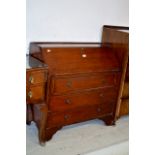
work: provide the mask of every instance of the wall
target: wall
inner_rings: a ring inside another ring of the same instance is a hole
[[[26,16],[27,22],[27,46],[30,41],[81,41],[100,42],[101,38],[101,34],[102,26],[110,24],[113,25],[119,25],[128,26],[129,22],[129,0],[26,0],[27,4],[27,18]]]

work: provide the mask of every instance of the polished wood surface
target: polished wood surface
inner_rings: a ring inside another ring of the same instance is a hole
[[[129,28],[125,27],[105,25],[103,28],[102,41],[101,43],[92,43],[88,42],[84,43],[80,42],[31,42],[29,51],[30,55],[27,58],[26,93],[27,109],[27,123],[31,122],[32,120],[36,123],[39,130],[38,134],[39,140],[42,145],[48,140],[50,140],[55,133],[64,126],[75,123],[92,119],[98,118],[104,121],[108,125],[114,125],[117,118],[123,115],[128,114],[129,104],[129,56],[128,58],[129,45],[128,41],[129,37]]]
[[[50,47],[42,48],[43,47],[40,48],[42,52],[43,58],[45,63],[48,64],[50,73],[56,75],[72,74],[89,73],[94,73],[94,68],[95,70],[95,72],[99,72],[110,71],[110,70],[114,71],[114,70],[118,71],[120,67],[116,57],[113,51],[111,51],[107,48],[93,48],[95,47],[89,48],[66,48],[68,47],[62,48],[52,48],[49,46]],[[101,62],[104,60],[104,63]]]
[[[122,63],[119,59],[116,52],[113,49],[103,45],[100,43],[63,43],[41,42],[34,42],[30,44],[30,55],[48,65],[48,69],[49,73],[47,78],[48,80],[46,89],[47,95],[47,120],[45,124],[44,137],[43,141],[51,138],[56,131],[65,125],[67,125],[91,119],[98,118],[104,121],[107,125],[111,125],[115,124],[115,115],[117,104],[117,100],[121,77],[122,75]],[[44,77],[39,74],[38,76]],[[40,79],[45,79],[37,77]]]
[[[103,88],[90,90],[86,91],[81,91],[77,93],[69,93],[65,95],[61,95],[53,96],[50,101],[49,105],[49,109],[54,113],[55,112],[61,112],[67,110],[71,110],[80,107],[92,105],[101,104],[107,104],[105,103],[113,101],[117,99],[117,89],[112,87],[106,87],[108,88]]]
[[[69,76],[52,76],[52,78],[51,80],[53,85],[52,86],[50,92],[56,95],[57,94],[61,94],[68,93],[73,91],[77,91],[75,92],[85,89],[89,89],[105,87],[111,86],[115,86],[119,84],[119,81],[121,76],[120,72],[111,72],[107,73],[94,73],[90,74],[74,75],[67,77]]]
[[[84,106],[79,108],[75,108],[71,110],[60,112],[62,113],[51,113],[51,115],[48,115],[48,117],[47,128],[51,128],[57,126],[55,127],[60,126],[67,125],[84,121],[97,118],[103,118],[105,114],[105,116],[112,116],[113,114],[112,112],[114,108],[115,102],[111,102],[108,104],[101,104],[93,105],[93,104],[89,106]]]
[[[120,62],[122,62],[121,64],[122,70],[122,74],[120,88],[119,94],[117,107],[116,118],[121,117],[119,116],[125,115],[129,113],[129,27],[113,26],[109,25],[105,25],[103,28],[102,41],[103,45],[106,46],[110,47],[115,51]]]
[[[27,55],[26,60],[27,60],[26,69],[26,94],[27,112],[27,116],[26,121],[29,126],[31,123],[31,121],[35,121],[37,125],[39,130],[38,135],[40,144],[43,145],[45,141],[45,126],[47,118],[47,113],[46,94],[47,79],[48,73],[48,69],[47,65],[32,57]]]

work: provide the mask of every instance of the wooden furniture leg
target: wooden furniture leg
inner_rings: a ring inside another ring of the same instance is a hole
[[[115,120],[114,116],[110,115],[103,118],[99,118],[104,121],[107,126],[110,126],[115,125]]]
[[[32,106],[31,104],[27,104],[26,107],[26,124],[29,125],[31,124],[31,121],[33,121],[33,117]]]
[[[40,104],[34,104],[33,108],[34,116],[34,120],[38,128],[38,132],[39,142],[41,145],[45,145],[45,141],[46,141],[45,137],[45,133],[46,125],[47,117],[48,109],[46,104],[44,103]]]

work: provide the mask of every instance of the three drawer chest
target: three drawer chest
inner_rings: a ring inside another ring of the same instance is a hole
[[[44,110],[42,114],[46,116],[44,126],[42,126],[37,122],[39,131],[41,127],[40,138],[41,143],[51,139],[54,133],[61,128],[66,125],[84,121],[92,119],[98,118],[102,120],[108,125],[115,125],[115,116],[117,105],[118,94],[119,90],[122,73],[121,63],[118,58],[117,53],[111,48],[103,45],[99,43],[65,43],[43,42],[32,42],[30,45],[30,55],[34,58],[48,65],[48,72],[46,92],[46,98],[45,103],[47,110]],[[36,115],[37,120],[41,120],[43,118],[35,112],[35,107],[32,107],[34,115]]]

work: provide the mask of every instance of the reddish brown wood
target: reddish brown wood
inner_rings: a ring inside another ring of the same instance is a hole
[[[46,65],[34,58],[29,56],[27,56],[27,60],[26,77],[26,94],[27,112],[27,119],[26,121],[30,126],[31,122],[31,121],[35,121],[37,125],[39,130],[39,134],[38,135],[40,144],[43,145],[45,141],[45,128],[47,116],[48,108],[47,110],[46,100],[45,95],[46,97],[46,90],[45,92],[46,87],[47,77],[47,65]]]
[[[121,105],[119,115],[121,116],[130,114],[129,113],[129,99],[127,98],[123,98],[121,102]]]
[[[69,125],[70,124],[77,123],[83,121],[92,119],[97,118],[103,117],[110,114],[111,116],[114,110],[114,101],[110,101],[105,104],[100,104],[88,106],[86,106],[75,108],[71,110],[65,110],[62,112],[52,113],[48,116],[47,123],[48,128],[59,126]]]
[[[48,110],[47,105],[45,103],[42,103],[38,104],[34,104],[33,107],[34,116],[34,120],[36,123],[39,131],[38,133],[39,141],[41,145],[45,145],[44,144],[46,140],[46,135],[45,131],[46,127],[47,116]]]
[[[107,125],[112,125],[115,121],[115,116],[117,100],[118,93],[120,81],[122,73],[122,62],[118,57],[116,52],[112,49],[103,45],[101,48],[101,44],[81,43],[50,43],[52,42],[45,43],[35,42],[30,44],[30,55],[40,60],[48,65],[49,69],[49,73],[47,78],[46,95],[46,101],[48,113],[45,112],[48,121],[44,118],[41,132],[40,141],[45,141],[50,139],[57,130],[66,125],[92,119],[97,118],[104,120]],[[33,107],[34,111],[34,117],[37,124],[43,120],[41,116],[44,112],[40,112],[40,110],[35,110]],[[38,107],[41,105],[36,103],[34,107]],[[40,130],[40,125],[38,127]]]
[[[94,105],[99,104],[107,104],[107,102],[115,101],[117,98],[117,89],[113,87],[109,87],[105,88],[90,89],[87,91],[82,91],[70,94],[61,95],[53,96],[52,97],[49,104],[49,110],[52,112],[62,112],[66,110],[70,110],[75,109],[79,107]]]
[[[55,133],[63,127],[56,126],[58,127],[46,128],[45,131],[45,140],[48,141],[52,138]]]
[[[85,48],[79,47],[68,47],[52,48],[49,44],[49,48],[47,44],[43,45],[45,46],[38,44],[39,49],[40,47],[40,52],[42,56],[42,60],[47,64],[49,68],[49,72],[54,75],[74,74],[85,73],[103,72],[112,71],[119,71],[120,69],[120,65],[114,52],[108,48],[98,48],[94,47],[90,48],[86,47]],[[32,54],[34,57],[34,50]],[[70,46],[72,45],[67,45]],[[104,59],[104,64],[103,62]]]
[[[122,99],[127,98],[128,100],[129,96],[129,83],[128,82],[124,82],[124,85],[122,95]]]
[[[37,103],[44,101],[45,97],[45,85],[38,85],[40,86],[35,86],[27,87],[26,92],[27,105],[28,104],[30,104],[34,102],[39,102]]]
[[[111,114],[112,115],[107,115],[103,117],[99,118],[104,121],[106,125],[111,126],[111,125],[115,125],[115,116]]]
[[[122,100],[129,98],[129,29],[128,27],[114,26],[107,25],[103,27],[103,28],[102,40],[103,46],[107,46],[113,49],[116,53],[118,58],[121,63],[122,69],[122,74],[120,88],[118,99],[118,101],[116,115],[115,117],[117,118],[123,115],[125,115],[129,113],[129,103],[127,99],[125,102],[125,104],[123,104],[124,101]],[[124,108],[124,113],[123,111]]]
[[[70,93],[68,92],[79,91],[85,89],[104,87],[111,86],[117,86],[119,82],[121,75],[118,71],[118,73],[109,72],[111,73],[100,73],[88,74],[69,76],[59,76],[53,77],[51,78],[53,85],[51,88],[50,92],[56,95],[57,94]]]
[[[32,69],[31,71],[27,71],[26,77],[26,81],[27,83],[25,84],[33,86],[34,85],[46,82],[47,80],[47,78],[44,70],[39,71],[41,70],[38,71],[37,69],[35,72],[32,72]]]
[[[26,115],[26,124],[29,125],[30,125],[33,120],[33,116],[32,107],[30,104],[27,104],[26,107],[26,112],[27,110]]]

